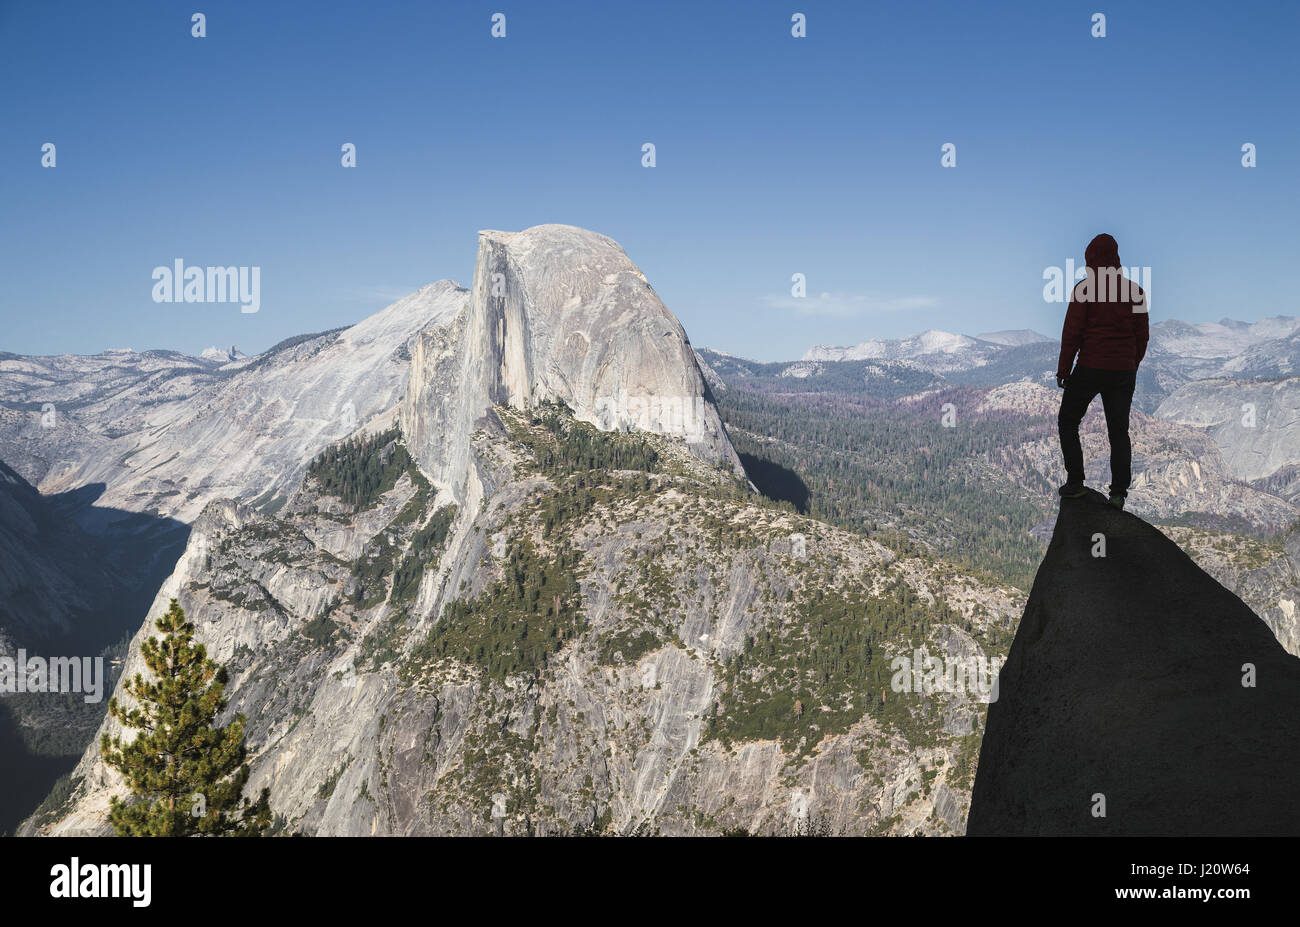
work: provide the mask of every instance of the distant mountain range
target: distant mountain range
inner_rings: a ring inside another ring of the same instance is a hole
[[[981,346],[994,345],[1001,347],[1015,347],[1052,341],[1050,337],[1028,329],[986,333],[974,337],[931,329],[914,336],[895,339],[873,339],[848,347],[818,345],[811,348],[800,359],[810,361],[878,360],[901,360],[943,355],[968,355],[973,358],[981,356]]]
[[[1166,319],[1152,325],[1149,350],[1140,370],[1135,408],[1160,421],[1186,427],[1213,440],[1223,463],[1198,462],[1209,471],[1220,465],[1231,478],[1294,502],[1300,497],[1300,378],[1291,374],[1300,368],[1300,318],[1274,317],[1252,322],[1189,323]],[[698,352],[701,366],[714,389],[720,392],[736,386],[813,393],[832,391],[894,400],[954,388],[991,389],[1023,381],[1040,387],[1031,405],[1053,415],[1058,395],[1054,381],[1059,342],[1036,332],[1022,330],[969,336],[932,330],[905,338],[866,341],[851,347],[814,346],[797,361],[769,363],[752,361],[705,348]],[[1045,447],[1043,465],[1050,468],[1054,447]]]
[[[715,378],[720,389],[730,377],[775,376],[805,381],[807,389],[860,381],[865,389],[876,395],[895,396],[947,386],[989,387],[1024,379],[1052,386],[1060,341],[1032,330],[993,332],[973,336],[930,330],[917,335],[893,339],[871,339],[852,346],[813,346],[798,361],[758,362],[704,347],[698,353],[706,374]],[[1140,370],[1135,408],[1157,415],[1163,403],[1197,380],[1286,381],[1300,374],[1300,318],[1278,316],[1250,323],[1227,319],[1216,323],[1188,323],[1168,318],[1152,325],[1147,356]],[[1264,456],[1281,468],[1300,455],[1256,448],[1250,453]],[[1176,418],[1175,409],[1185,409],[1188,401],[1181,396],[1165,408],[1168,415]],[[1277,435],[1257,431],[1252,445],[1273,440]],[[1286,382],[1274,392],[1290,393],[1294,385]],[[1279,403],[1261,394],[1257,397],[1271,407]],[[1188,391],[1204,399],[1206,387]],[[1281,427],[1283,423],[1276,416],[1268,425]]]
[[[1277,316],[1249,323],[1228,319],[1215,323],[1189,323],[1167,318],[1152,324],[1147,363],[1165,374],[1184,381],[1219,376],[1242,378],[1285,377],[1300,369],[1300,318]],[[971,336],[930,329],[917,335],[893,339],[871,339],[852,346],[817,345],[808,350],[799,360],[810,362],[838,361],[913,362],[937,374],[965,371],[996,362],[1008,349],[1059,344],[1059,338],[1024,329],[987,333]]]

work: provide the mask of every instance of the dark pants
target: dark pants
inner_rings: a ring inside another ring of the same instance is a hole
[[[1125,496],[1131,481],[1131,444],[1129,434],[1129,415],[1136,382],[1136,371],[1115,371],[1076,366],[1065,387],[1058,419],[1059,434],[1068,482],[1084,482],[1084,461],[1079,435],[1079,426],[1092,400],[1099,394],[1102,398],[1111,452],[1111,495]]]

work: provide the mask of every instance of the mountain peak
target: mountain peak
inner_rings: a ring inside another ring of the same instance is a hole
[[[236,347],[232,346],[228,349],[211,346],[203,351],[200,356],[203,359],[212,361],[223,364],[237,361],[245,359],[247,356]]]
[[[983,333],[975,336],[977,340],[989,342],[1007,347],[1014,347],[1055,341],[1055,339],[1031,329],[1014,329]]]
[[[919,334],[897,339],[871,339],[852,346],[817,345],[807,351],[800,360],[806,361],[883,360],[904,360],[931,354],[953,354],[976,345],[976,340],[967,336],[934,329],[930,329]]]
[[[481,230],[473,286],[464,311],[448,325],[426,330],[414,345],[411,378],[402,413],[403,426],[425,471],[448,487],[463,487],[469,475],[471,436],[491,406],[500,402],[523,409],[547,401],[563,401],[579,419],[605,429],[637,429],[682,438],[696,456],[743,471],[713,405],[684,328],[658,297],[642,273],[614,240],[589,230],[553,223],[515,232]]]
[[[485,239],[508,246],[516,253],[522,255],[532,248],[541,248],[549,250],[574,248],[586,250],[611,249],[624,254],[622,247],[612,238],[588,229],[565,224],[551,223],[536,225],[517,232],[487,229],[479,231],[480,240]]]
[[[1020,627],[1000,676],[997,700],[990,705],[967,828],[970,835],[1290,835],[1300,830],[1300,796],[1293,787],[1294,771],[1300,763],[1300,660],[1286,652],[1262,620],[1153,526],[1107,505],[1098,493],[1063,501],[1050,546],[1037,575]]]

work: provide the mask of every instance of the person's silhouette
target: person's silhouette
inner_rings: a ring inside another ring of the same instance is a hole
[[[1064,323],[1056,378],[1058,387],[1064,390],[1057,423],[1068,481],[1059,488],[1060,496],[1072,498],[1084,495],[1084,463],[1078,428],[1092,399],[1101,394],[1111,450],[1111,484],[1109,494],[1111,504],[1123,509],[1131,479],[1131,446],[1128,429],[1130,410],[1136,383],[1136,372],[1146,352],[1149,334],[1146,294],[1123,274],[1116,240],[1106,233],[1092,239],[1085,252],[1086,276],[1073,288]]]

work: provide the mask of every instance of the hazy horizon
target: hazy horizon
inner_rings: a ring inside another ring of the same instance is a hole
[[[936,331],[975,338],[985,335],[1016,331],[1034,331],[1053,341],[1060,341],[1059,332],[1025,328],[983,329],[979,331],[964,331],[930,328],[889,336],[867,335],[854,341],[834,344],[827,342],[811,342],[789,355],[762,357],[738,352],[720,344],[700,344],[691,338],[691,346],[698,350],[706,350],[760,363],[798,362],[809,349],[816,347],[840,347],[849,348],[873,340],[894,341],[920,335],[927,331]],[[208,344],[193,349],[162,345],[141,345],[116,344],[90,351],[69,351],[45,353],[23,352],[0,348],[0,352],[34,357],[81,356],[90,357],[117,351],[144,353],[151,351],[170,351],[196,357],[208,349],[228,350],[233,347],[250,358],[263,353],[287,338],[317,334],[358,324],[370,316],[363,316],[350,323],[310,332],[306,331],[291,334],[271,344],[253,347],[237,344]],[[1177,318],[1156,319],[1152,324],[1157,326],[1162,322],[1178,322],[1197,325],[1234,323],[1254,325],[1267,319],[1295,319],[1300,317],[1281,313],[1250,319],[1225,316],[1218,319],[1193,322]],[[382,311],[405,297],[399,297],[377,311]],[[440,281],[432,281],[411,291],[415,292]],[[818,361],[822,363],[834,363],[838,361]],[[463,287],[459,281],[449,281]]]

